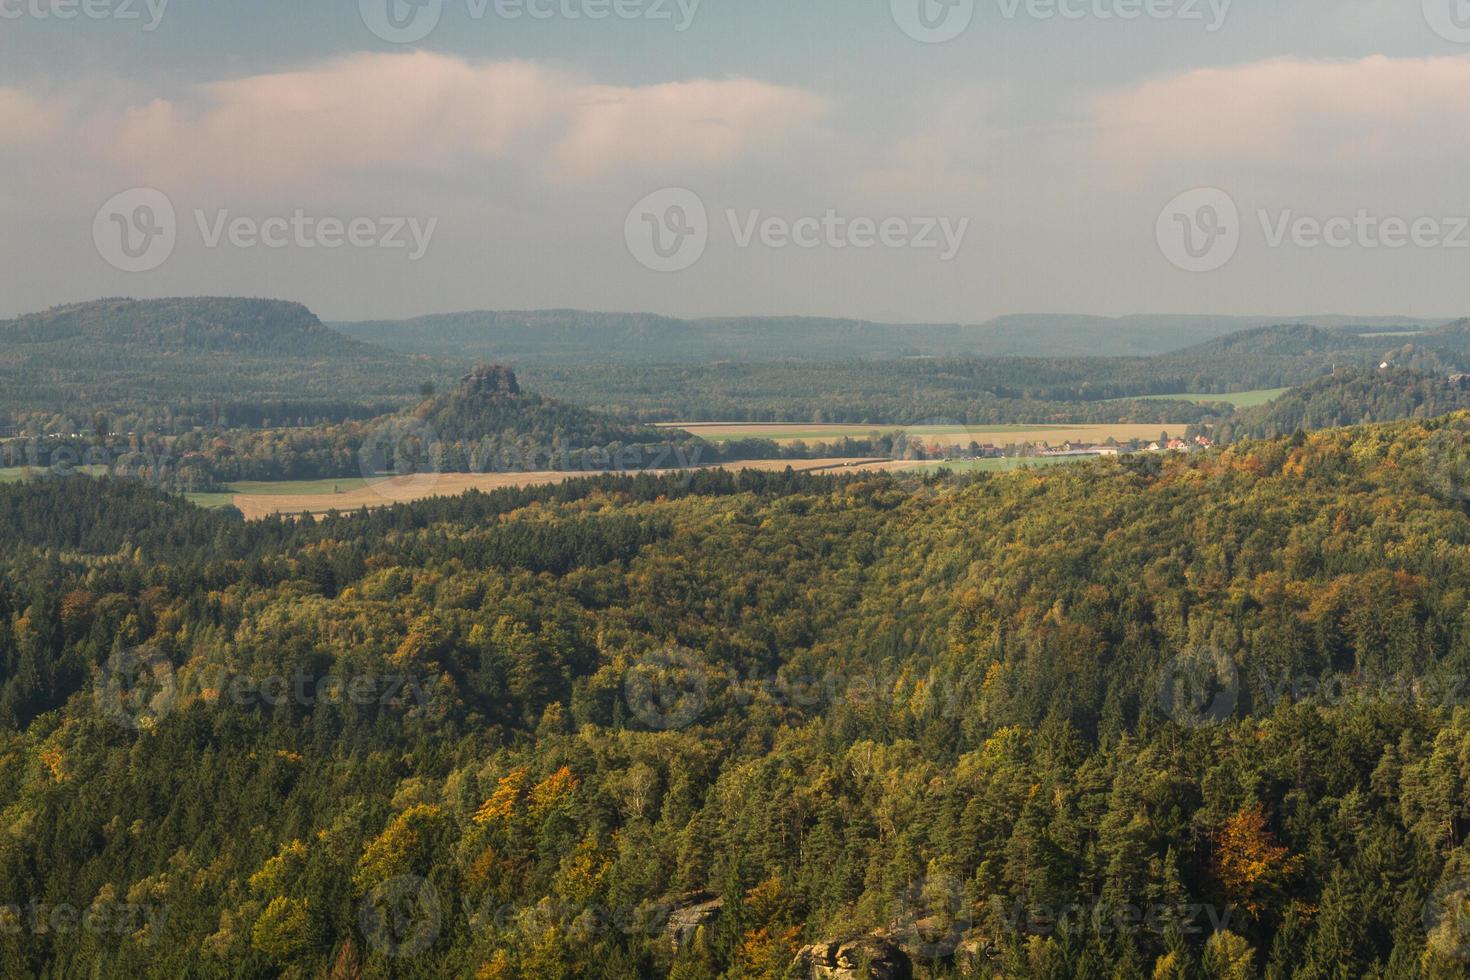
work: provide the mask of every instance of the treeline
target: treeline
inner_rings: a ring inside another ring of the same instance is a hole
[[[703,473],[595,479],[300,521],[200,512],[139,485],[82,480],[0,487],[0,919],[0,961],[20,975],[74,975],[99,962],[137,977],[788,977],[802,945],[864,937],[895,946],[918,977],[1456,977],[1470,948],[1456,916],[1470,873],[1470,714],[1463,677],[1470,676],[1470,522],[1464,478],[1469,416],[1239,443],[1225,451],[971,478]],[[668,911],[695,894],[724,901],[683,929]],[[108,912],[108,928],[49,926],[63,908]]]

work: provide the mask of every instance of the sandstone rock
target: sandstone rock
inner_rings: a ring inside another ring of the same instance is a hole
[[[802,949],[798,955],[796,963],[797,969],[810,980],[912,980],[912,964],[902,950],[886,939],[871,936],[851,941],[816,944]]]
[[[724,899],[708,892],[697,892],[682,897],[675,902],[669,914],[665,931],[675,954],[691,940],[698,929],[717,920],[723,911]]]

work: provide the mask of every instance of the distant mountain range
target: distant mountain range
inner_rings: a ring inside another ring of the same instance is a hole
[[[1431,330],[1446,321],[1398,317],[1309,316],[1305,317],[1256,317],[1141,315],[1116,318],[1067,315],[1018,315],[1001,317],[982,324],[896,324],[847,319],[784,317],[732,317],[688,320],[652,315],[551,310],[519,312],[471,312],[429,316],[406,320],[336,323],[331,326],[349,337],[408,353],[451,358],[494,359],[519,363],[694,363],[730,360],[737,361],[970,356],[1031,357],[1151,356],[1175,351],[1244,330],[1289,322],[1330,330],[1383,332]]]
[[[513,366],[547,396],[626,418],[687,420],[692,418],[874,420],[1008,416],[1020,401],[1045,419],[1076,414],[1068,404],[1147,394],[1216,393],[1299,384],[1341,367],[1376,367],[1381,361],[1432,373],[1470,367],[1470,326],[1403,318],[1310,317],[1286,326],[1264,317],[1158,316],[1011,316],[978,325],[899,325],[840,319],[770,318],[677,319],[652,315],[557,311],[465,314],[328,326],[301,304],[272,300],[204,297],[152,300],[106,299],[0,321],[0,431],[79,432],[106,425],[115,431],[183,432],[193,428],[300,426],[364,420],[421,403],[432,390],[446,390],[479,361]]]

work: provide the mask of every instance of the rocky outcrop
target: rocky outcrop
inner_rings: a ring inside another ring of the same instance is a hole
[[[696,892],[682,897],[675,902],[668,916],[665,933],[675,954],[692,939],[698,929],[716,921],[723,912],[724,899],[709,892]]]
[[[513,371],[507,367],[489,364],[481,364],[461,381],[457,393],[461,398],[468,399],[488,397],[515,396],[520,394],[519,384]]]
[[[897,945],[883,938],[872,936],[846,942],[824,943],[806,947],[800,951],[795,964],[799,975],[814,980],[911,980],[913,974],[911,960]]]

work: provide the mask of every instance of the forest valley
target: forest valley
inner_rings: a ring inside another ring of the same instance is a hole
[[[1252,441],[1189,456],[1124,458],[1002,476],[731,474],[586,478],[553,487],[476,493],[342,516],[245,522],[134,482],[73,477],[0,487],[0,974],[85,977],[97,963],[137,977],[993,977],[1035,978],[1461,977],[1470,961],[1470,718],[1463,681],[1470,672],[1470,415]]]

